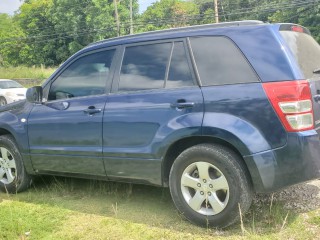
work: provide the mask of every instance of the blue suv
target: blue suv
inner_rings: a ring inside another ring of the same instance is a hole
[[[243,213],[249,209],[254,193],[272,192],[291,185],[320,177],[320,47],[306,28],[292,24],[267,24],[256,20],[197,26],[146,33],[97,42],[79,51],[66,61],[42,86],[28,89],[27,100],[3,106],[0,111],[0,188],[11,193],[23,191],[30,185],[32,176],[45,174],[149,184],[170,188],[172,198],[178,210],[190,221],[203,226],[226,227],[239,219],[239,207]]]

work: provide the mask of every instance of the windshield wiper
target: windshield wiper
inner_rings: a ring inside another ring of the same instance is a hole
[[[320,73],[320,68],[318,68],[314,70],[313,73],[318,74]]]

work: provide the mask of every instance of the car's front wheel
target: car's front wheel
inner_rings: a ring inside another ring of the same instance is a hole
[[[2,97],[0,97],[0,106],[3,106],[7,104],[6,98]]]
[[[19,192],[24,190],[29,187],[31,181],[31,177],[27,173],[24,167],[21,155],[19,151],[16,143],[14,139],[11,135],[2,135],[0,138],[0,190],[4,192],[13,193]]]
[[[201,144],[192,147],[181,153],[175,161],[172,166],[169,179],[170,191],[174,202],[178,210],[190,221],[202,226],[209,226],[223,228],[229,226],[240,218],[239,207],[243,213],[248,210],[252,201],[252,188],[244,167],[236,154],[223,146],[207,144]]]

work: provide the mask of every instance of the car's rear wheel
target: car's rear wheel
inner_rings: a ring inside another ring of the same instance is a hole
[[[7,102],[5,98],[4,97],[0,97],[0,106],[3,106],[7,104]]]
[[[170,190],[173,200],[178,210],[190,221],[202,226],[209,226],[223,228],[229,226],[240,218],[239,206],[242,212],[246,212],[250,207],[252,200],[252,187],[245,169],[238,156],[227,148],[219,145],[201,144],[190,148],[181,153],[175,161],[172,167],[169,180]]]
[[[24,167],[21,155],[15,142],[15,141],[11,135],[2,135],[0,138],[0,190],[6,192],[10,193],[14,193],[22,191],[29,187],[31,181],[31,177],[27,173]]]

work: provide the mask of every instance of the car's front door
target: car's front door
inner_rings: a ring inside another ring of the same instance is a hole
[[[28,132],[31,158],[34,169],[39,172],[55,173],[59,172],[105,176],[105,171],[102,159],[102,125],[103,111],[111,85],[113,64],[116,49],[109,49],[91,53],[81,56],[67,66],[50,84],[47,99],[43,104],[34,106],[28,118]]]

